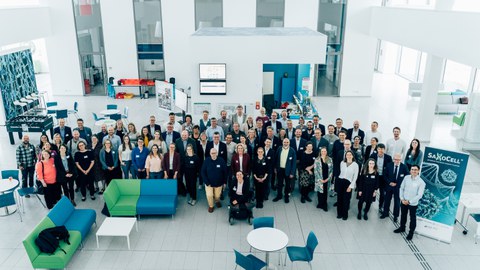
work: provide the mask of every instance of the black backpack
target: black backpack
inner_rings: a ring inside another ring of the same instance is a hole
[[[65,250],[61,249],[59,246],[59,241],[62,240],[70,245],[69,238],[69,233],[65,226],[56,226],[58,227],[49,228],[42,230],[38,236],[35,241],[36,244],[39,248],[41,252],[50,254],[54,254],[57,249],[59,248],[66,254]]]

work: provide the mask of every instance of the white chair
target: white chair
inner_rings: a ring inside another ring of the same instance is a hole
[[[476,231],[474,236],[475,244],[477,244],[477,239],[480,238],[480,213],[471,213],[467,218],[467,220],[465,226],[467,228],[468,220],[470,217],[476,222],[477,226]]]

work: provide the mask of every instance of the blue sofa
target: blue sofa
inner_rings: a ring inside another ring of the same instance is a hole
[[[177,206],[177,179],[143,180],[128,180],[116,179],[111,181],[104,193],[104,198],[110,213],[113,216],[130,216],[153,215],[175,215]]]

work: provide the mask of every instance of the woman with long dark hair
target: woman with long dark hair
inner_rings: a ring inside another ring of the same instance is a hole
[[[100,162],[105,176],[106,186],[108,186],[112,179],[120,178],[121,172],[119,165],[118,151],[113,147],[112,143],[109,139],[105,139],[102,150],[100,152]]]
[[[265,196],[266,189],[268,186],[268,173],[269,169],[268,167],[269,163],[267,161],[265,156],[265,152],[263,147],[257,147],[257,154],[254,159],[252,167],[252,172],[254,180],[255,189],[256,203],[256,208],[263,208],[263,204]]]
[[[368,213],[372,202],[374,201],[379,179],[376,163],[374,159],[370,158],[365,164],[361,174],[357,182],[358,194],[358,213],[357,218],[360,220],[362,217],[362,211],[363,205],[365,202],[365,207],[363,217],[366,220],[368,220]]]
[[[310,192],[315,180],[313,169],[314,169],[315,156],[313,150],[313,145],[311,142],[307,142],[306,147],[305,145],[305,150],[300,158],[298,167],[299,171],[299,181],[301,197],[301,203],[305,203],[305,201],[311,202],[312,201],[309,196]]]
[[[131,155],[132,151],[134,148],[134,144],[130,142],[130,138],[127,133],[123,138],[123,142],[122,143],[118,149],[119,153],[119,158],[120,164],[123,174],[123,178],[125,179],[129,179],[130,172],[132,171],[132,164]],[[133,171],[132,173],[132,177],[135,175]]]
[[[315,190],[317,194],[318,201],[317,208],[323,209],[326,213],[328,211],[328,207],[327,200],[328,196],[329,186],[331,182],[333,174],[333,163],[332,159],[328,155],[328,151],[326,147],[321,147],[319,155],[316,159],[314,164],[315,178]]]
[[[200,158],[195,154],[193,146],[191,144],[187,144],[186,149],[186,154],[183,161],[184,165],[184,173],[186,184],[186,188],[188,193],[190,197],[188,203],[193,206],[196,204],[197,198],[197,178],[199,174],[201,166]]]
[[[74,193],[75,195],[74,187],[74,183],[77,176],[77,172],[75,164],[73,157],[69,154],[66,145],[60,145],[59,150],[59,154],[55,158],[55,165],[57,172],[57,181],[63,190],[63,194],[69,199],[74,206],[76,206],[76,203],[74,199]]]
[[[95,158],[94,153],[86,148],[86,142],[80,141],[77,146],[78,151],[75,154],[74,158],[78,171],[78,183],[80,184],[80,188],[82,196],[82,201],[86,201],[86,191],[88,187],[90,195],[92,200],[95,200],[94,178],[92,174],[92,170],[94,166],[95,162]]]
[[[148,147],[148,145],[149,141],[153,139],[153,138],[150,134],[148,128],[149,127],[143,127],[141,131],[141,133],[139,137],[143,138],[144,146]]]
[[[95,161],[94,165],[92,169],[92,175],[96,192],[101,195],[104,191],[106,186],[105,185],[105,177],[104,172],[101,166],[100,159],[100,151],[101,151],[103,147],[102,143],[98,140],[98,135],[94,134],[93,136],[92,134],[92,144],[91,151],[93,152],[94,156],[94,161]],[[102,184],[102,189],[100,190],[99,186],[99,182],[103,183]],[[77,190],[79,186],[80,188],[80,184],[77,183]]]
[[[366,147],[365,149],[364,156],[364,160],[368,160],[372,154],[377,153],[377,151],[378,139],[376,137],[372,137],[370,141],[371,144]]]
[[[413,165],[416,165],[420,167],[423,159],[423,153],[421,149],[420,142],[418,139],[414,138],[411,142],[408,150],[405,157],[405,163],[407,166],[409,171]]]
[[[162,166],[162,155],[159,146],[156,144],[152,145],[151,150],[148,155],[145,164],[146,174],[146,178],[149,179],[161,179],[165,176],[162,174],[164,174]]]
[[[359,171],[358,165],[355,160],[354,153],[350,150],[345,152],[345,159],[341,162],[340,167],[340,173],[338,177],[335,181],[335,183],[337,194],[337,218],[339,219],[348,220],[348,212],[350,204],[351,195],[356,186],[356,181],[358,177]]]

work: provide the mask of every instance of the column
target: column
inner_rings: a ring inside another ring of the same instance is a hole
[[[444,59],[430,54],[427,57],[426,68],[422,88],[422,92],[419,106],[416,126],[415,137],[422,142],[429,143],[435,114],[435,109],[438,91],[440,87],[443,71]]]

